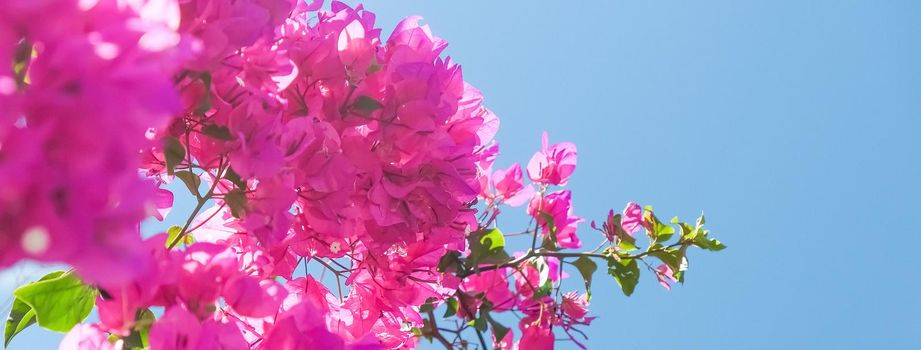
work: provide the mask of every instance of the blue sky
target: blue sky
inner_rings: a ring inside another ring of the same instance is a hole
[[[549,130],[551,141],[574,140],[579,148],[579,165],[570,183],[578,216],[600,220],[609,208],[621,209],[630,200],[654,205],[659,216],[690,219],[704,210],[710,229],[730,247],[721,253],[693,252],[685,285],[666,292],[647,274],[631,298],[623,297],[612,280],[599,273],[595,279],[593,311],[600,316],[588,330],[590,348],[656,349],[668,348],[751,349],[879,348],[910,349],[921,347],[921,286],[916,273],[921,237],[916,231],[921,198],[921,2],[907,1],[581,1],[577,2],[421,1],[366,1],[387,36],[401,16],[422,14],[435,33],[451,42],[447,52],[463,65],[466,79],[484,92],[488,105],[502,118],[500,166],[526,161],[539,146],[541,130]],[[54,347],[60,336],[32,329],[15,340],[12,349]],[[0,295],[7,295],[14,273],[0,274]],[[586,225],[582,232],[585,242],[597,241]]]

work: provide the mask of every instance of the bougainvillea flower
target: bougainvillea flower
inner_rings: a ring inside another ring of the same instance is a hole
[[[623,211],[622,226],[626,233],[632,236],[643,227],[643,209],[639,205],[634,202],[629,202]]]
[[[563,186],[567,184],[569,177],[574,171],[576,166],[577,152],[576,147],[573,143],[567,142],[557,143],[559,144],[548,145],[548,136],[545,131],[542,136],[542,145],[541,150],[534,154],[528,164],[527,171],[531,180],[537,183],[557,185]]]
[[[657,279],[660,285],[667,290],[671,290],[671,286],[669,281],[674,282],[679,282],[674,276],[674,271],[667,265],[663,264],[655,268],[656,274]]]
[[[575,249],[581,247],[581,242],[576,234],[578,224],[584,220],[574,215],[571,200],[571,192],[567,190],[552,193],[542,196],[535,196],[531,201],[528,207],[528,213],[538,221],[546,235],[553,232],[558,245],[562,247]]]

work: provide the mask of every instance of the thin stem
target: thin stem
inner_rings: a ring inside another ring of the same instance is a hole
[[[222,204],[218,209],[207,218],[200,223],[194,227],[191,228],[187,231],[190,233],[203,226],[204,225],[218,214],[224,208],[225,204]]]
[[[464,297],[458,296],[457,299],[460,305],[468,316],[475,317],[474,313],[469,309],[464,301]],[[485,340],[481,331],[474,326],[474,331],[475,331],[481,345],[481,348],[485,350],[487,348]]]
[[[213,194],[213,193],[220,181],[214,181],[208,192],[203,197],[199,197],[197,204],[182,228],[181,233],[174,238],[167,247],[168,250],[173,248],[186,237],[189,231],[188,230],[192,222]],[[218,180],[223,170],[223,158],[218,166]]]
[[[429,310],[427,313],[431,322],[431,330],[429,334],[439,341],[447,349],[454,349],[452,343],[445,338],[440,332],[443,328],[438,328],[433,310]],[[445,329],[445,331],[451,331],[446,329]]]

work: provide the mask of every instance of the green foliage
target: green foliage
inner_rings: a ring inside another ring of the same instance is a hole
[[[588,257],[586,256],[581,256],[575,260],[572,264],[577,268],[581,275],[584,281],[588,298],[591,299],[591,289],[592,277],[594,273],[597,269],[597,264]]]
[[[541,249],[548,251],[560,251],[556,237],[556,232],[557,230],[553,216],[549,214],[544,212],[540,212],[539,215],[544,222],[547,227],[549,232],[545,232],[545,234],[541,245]]]
[[[86,318],[94,306],[97,291],[76,278],[71,272],[56,271],[48,274],[37,281],[20,287],[13,292],[15,298],[11,312],[6,323],[4,342],[7,346],[14,336],[30,325],[37,322],[41,327],[58,332],[66,332]]]
[[[379,109],[383,106],[376,100],[370,97],[366,96],[359,96],[353,104],[353,107],[360,112],[366,115],[370,114]]]
[[[539,279],[537,288],[534,293],[532,299],[537,300],[552,293],[553,285],[550,275],[550,268],[545,257],[536,257],[531,262],[538,272]]]
[[[13,337],[29,326],[36,322],[34,309],[17,298],[13,302],[11,310],[6,322],[4,334],[4,347],[8,346]]]
[[[246,190],[247,186],[245,180],[241,179],[240,175],[235,172],[232,167],[228,167],[223,177],[223,178],[232,182],[237,188]]]
[[[468,237],[469,248],[471,252],[467,259],[469,266],[476,268],[481,264],[502,264],[512,259],[505,250],[505,240],[501,231],[497,228],[492,229],[485,229],[473,232]]]
[[[651,230],[647,230],[650,240],[653,244],[667,241],[672,237],[675,232],[674,227],[663,223],[656,217],[652,211],[651,207],[647,207],[644,211],[644,220],[647,225],[653,229]]]
[[[703,228],[706,219],[702,213],[697,219],[694,227],[690,226],[688,223],[680,222],[676,216],[671,222],[679,224],[681,232],[681,242],[689,242],[703,249],[711,251],[719,251],[725,249],[726,247],[721,241],[709,237],[710,231]]]
[[[201,179],[190,171],[178,171],[173,174],[182,181],[192,194],[199,196],[198,188],[200,187],[201,183]]]
[[[617,246],[621,251],[629,252],[637,249],[636,243],[636,239],[628,234],[622,227],[622,214],[615,214],[613,218],[615,233],[614,231],[614,236],[617,237]]]
[[[443,316],[445,318],[453,316],[457,313],[458,307],[458,302],[456,298],[452,297],[449,298],[445,300],[446,306],[446,310]]]
[[[687,268],[687,260],[685,256],[687,248],[687,245],[682,245],[678,247],[664,247],[658,244],[650,248],[650,251],[648,255],[659,259],[664,264],[670,267],[674,273],[674,275],[679,281],[683,283],[683,273]]]
[[[612,259],[608,259],[608,273],[613,276],[621,288],[623,293],[627,296],[632,295],[639,279],[640,271],[636,259],[626,258],[618,260]]]
[[[176,225],[169,227],[167,231],[168,237],[165,243],[166,247],[169,248],[170,243],[177,239],[177,238],[182,232],[182,227]],[[181,239],[179,243],[185,244],[187,246],[193,244],[195,241],[192,236],[187,234],[183,239]]]
[[[461,253],[457,251],[447,251],[445,255],[441,257],[437,266],[437,272],[451,272],[461,270],[463,270],[463,260],[461,257]]]
[[[208,124],[201,127],[201,132],[206,135],[215,139],[227,141],[235,139],[227,127],[214,124]]]
[[[175,167],[180,164],[185,157],[186,153],[185,149],[181,142],[176,138],[171,136],[164,138],[164,153],[166,164],[167,173],[170,175],[174,175]]]
[[[478,317],[472,321],[473,327],[479,331],[483,332],[487,329],[487,325],[492,331],[496,339],[500,340],[504,338],[509,331],[509,328],[503,325],[490,316],[493,306],[491,302],[484,299],[480,307]]]
[[[196,108],[196,114],[203,114],[210,110],[212,107],[211,91],[212,79],[210,72],[204,72],[200,74],[200,78],[204,86],[205,93],[200,103]]]
[[[438,300],[434,298],[428,298],[424,304],[420,306],[419,311],[421,313],[426,313],[431,312],[435,309],[434,303]]]
[[[139,350],[146,349],[149,345],[148,339],[151,326],[156,320],[155,314],[148,309],[137,310],[134,324],[129,335],[124,338],[124,349]]]
[[[233,216],[239,219],[248,207],[247,200],[246,196],[242,189],[235,189],[228,192],[224,195],[224,201],[230,209]]]

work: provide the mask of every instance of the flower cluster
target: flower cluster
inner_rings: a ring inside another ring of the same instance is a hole
[[[572,341],[594,317],[588,315],[591,277],[601,259],[629,296],[638,276],[637,261],[645,263],[664,287],[683,279],[685,252],[691,244],[717,251],[723,245],[707,238],[700,219],[695,227],[682,222],[679,242],[666,244],[675,230],[635,203],[595,228],[603,234],[602,247],[588,252],[564,251],[582,248],[571,191],[553,188],[567,185],[576,165],[576,146],[568,142],[550,145],[545,132],[542,146],[527,165],[494,170],[499,119],[483,105],[483,95],[464,80],[461,67],[442,54],[447,44],[416,17],[404,18],[385,40],[372,12],[333,1],[327,10],[319,0],[8,0],[0,17],[0,200],[0,267],[25,259],[72,264],[100,317],[96,324],[71,324],[63,343],[66,349],[319,349],[414,348],[420,339],[437,340],[447,347],[465,347],[464,330],[472,330],[485,348],[484,331],[491,328],[494,348],[552,348],[560,330]],[[177,194],[183,184],[196,204],[192,214],[165,232],[142,239],[138,224],[146,218],[166,220]],[[495,225],[504,206],[524,206],[533,224],[520,234],[504,235]],[[565,265],[575,266],[586,283],[586,293],[561,292]],[[432,309],[443,305],[449,317],[461,318],[453,340],[442,335]],[[53,296],[67,274],[58,273],[29,287]],[[40,323],[55,316],[24,294],[17,302],[33,310]],[[506,237],[523,236],[531,242],[523,253],[506,253]],[[519,315],[518,338],[496,318],[511,311]],[[643,228],[650,238],[650,246],[639,254],[634,235]],[[8,323],[29,324],[24,314],[12,314]],[[327,272],[335,278],[335,294],[322,278]],[[649,256],[664,262],[655,269],[646,263]],[[311,270],[322,269],[318,280]]]
[[[140,161],[137,151],[154,144],[145,134],[148,129],[166,127],[179,108],[180,101],[171,80],[183,57],[191,52],[183,48],[173,17],[157,8],[163,2],[117,1],[51,1],[12,0],[4,2],[0,20],[0,182],[0,266],[7,266],[23,258],[45,261],[62,261],[77,267],[85,278],[96,281],[124,281],[142,261],[137,225],[154,207],[155,185],[136,175]]]

